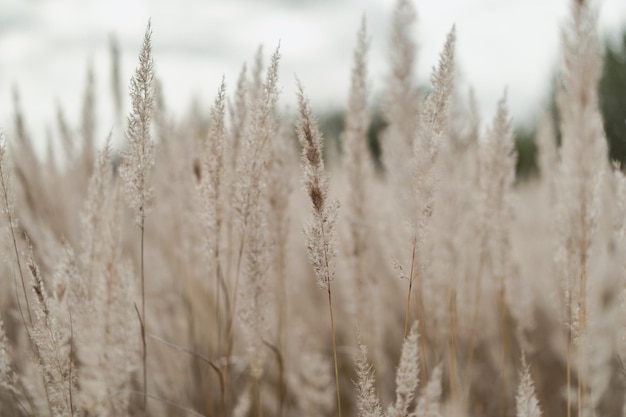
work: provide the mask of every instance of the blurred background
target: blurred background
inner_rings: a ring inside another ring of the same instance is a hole
[[[316,111],[323,120],[340,120],[348,92],[352,53],[361,16],[365,14],[372,43],[369,62],[373,106],[378,92],[383,90],[388,69],[386,53],[393,0],[181,0],[177,1],[77,0],[0,0],[0,129],[11,132],[14,88],[18,90],[28,129],[37,141],[45,141],[47,131],[55,129],[57,107],[61,106],[69,122],[78,127],[88,65],[93,66],[97,88],[98,131],[103,139],[112,127],[112,113],[110,39],[116,39],[120,49],[122,83],[126,86],[136,65],[138,53],[148,19],[152,19],[153,45],[157,74],[162,82],[168,108],[176,115],[183,115],[194,102],[207,112],[223,74],[232,93],[244,61],[250,65],[258,46],[263,44],[266,57],[280,44],[282,59],[281,66],[282,104],[293,109],[295,101],[295,74],[301,79]],[[415,36],[418,43],[417,75],[419,83],[426,85],[447,32],[456,24],[460,92],[465,95],[470,86],[474,88],[483,119],[489,121],[505,87],[519,138],[532,138],[535,121],[543,106],[548,105],[554,76],[557,70],[560,25],[567,15],[568,0],[415,0],[418,18]],[[622,105],[626,117],[626,0],[606,0],[597,2],[602,40],[612,48],[616,74],[606,89],[621,94],[614,105]],[[615,88],[618,82],[623,83],[621,91]]]

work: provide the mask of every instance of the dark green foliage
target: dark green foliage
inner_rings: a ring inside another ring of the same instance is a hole
[[[622,36],[621,44],[613,45],[609,41],[605,42],[606,50],[604,56],[602,77],[599,86],[599,105],[602,116],[609,149],[609,159],[619,161],[623,166],[626,162],[626,30]],[[537,149],[535,138],[536,128],[518,128],[515,133],[518,156],[517,173],[519,181],[536,175],[538,171],[536,159]],[[556,127],[555,132],[557,141],[560,146],[561,136],[559,126],[559,116],[555,98],[555,93],[558,87],[554,80],[550,93],[550,102],[549,109]]]
[[[341,153],[342,151],[341,136],[345,126],[345,112],[342,110],[336,110],[323,113],[318,117],[318,126],[326,142],[325,150],[332,146]]]
[[[599,88],[599,94],[600,106],[604,119],[604,128],[607,136],[609,147],[609,155],[610,159],[620,161],[623,166],[626,161],[626,32],[623,33],[621,45],[612,45],[608,44],[605,52],[603,73]]]
[[[516,176],[518,181],[529,179],[538,175],[537,154],[536,131],[533,127],[533,129],[517,127],[514,133],[515,143],[515,147],[517,155]]]
[[[368,138],[369,148],[371,152],[374,159],[376,168],[380,170],[382,169],[382,165],[381,160],[382,150],[380,140],[380,136],[387,126],[387,123],[384,119],[380,112],[375,112],[372,117],[368,131]]]
[[[619,45],[611,45],[608,41],[604,58],[603,73],[599,87],[599,103],[609,147],[609,156],[611,160],[619,161],[622,165],[626,165],[626,30]],[[516,169],[517,179],[521,181],[532,178],[539,174],[537,162],[536,127],[516,127],[515,132],[515,144],[518,157]],[[320,117],[319,124],[325,138],[341,152],[341,133],[344,128],[344,111],[334,111]],[[379,112],[374,112],[368,133],[369,147],[377,169],[381,167],[380,161],[381,151],[379,136],[386,126],[386,122]],[[560,144],[559,118],[558,111],[555,101],[556,84],[554,82],[550,94],[550,111],[557,127],[556,132],[557,140]]]
[[[324,113],[319,117],[318,124],[323,136],[327,142],[327,146],[335,146],[339,152],[343,152],[342,145],[341,136],[344,130],[345,120],[345,112],[341,110]],[[381,152],[380,135],[387,125],[380,112],[374,111],[371,116],[370,125],[368,131],[368,146],[376,168],[382,170],[382,165],[380,160],[381,156]]]

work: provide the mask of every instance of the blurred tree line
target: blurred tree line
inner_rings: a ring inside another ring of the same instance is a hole
[[[626,162],[626,30],[621,36],[621,41],[615,44],[605,39],[605,45],[602,75],[599,85],[599,104],[603,119],[604,128],[607,138],[609,152],[608,157],[610,161],[618,161],[624,166]],[[537,150],[536,141],[536,126],[530,127],[519,127],[515,129],[516,146],[518,153],[517,175],[519,179],[525,179],[539,174],[536,159]],[[558,82],[553,81],[549,97],[550,103],[549,108],[555,125],[557,142],[560,144],[559,115],[555,97]]]
[[[609,41],[605,41],[605,50],[602,77],[599,86],[599,104],[603,117],[604,125],[609,147],[609,159],[617,161],[626,166],[626,31],[622,34],[621,42],[614,44]],[[537,130],[536,126],[517,126],[514,130],[516,149],[518,154],[517,169],[518,180],[525,180],[538,175],[536,135]],[[330,151],[341,152],[341,134],[343,130],[345,113],[341,111],[332,111],[320,115],[319,120],[320,127],[324,135],[333,146]],[[379,137],[386,125],[385,121],[380,112],[374,111],[368,135],[369,146],[378,168],[382,167],[380,161],[381,150]],[[549,108],[552,114],[557,131],[556,138],[560,143],[560,132],[558,132],[558,110],[555,100],[556,82],[553,81],[549,99],[550,103]]]

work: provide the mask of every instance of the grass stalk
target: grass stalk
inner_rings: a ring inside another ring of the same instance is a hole
[[[406,307],[405,316],[405,324],[404,328],[403,341],[408,336],[409,326],[409,322],[411,299],[412,289],[414,278],[414,270],[416,251],[416,239],[414,239],[412,252],[410,272],[409,279],[409,285],[408,290]]]
[[[261,382],[258,378],[254,378],[253,387],[255,402],[257,407],[256,411],[257,417],[263,417],[263,408],[261,390]]]
[[[145,217],[142,210],[140,232],[141,230],[140,256],[141,292],[141,298],[142,302],[141,307],[141,325],[142,347],[143,384],[143,412],[147,415],[148,384],[147,373],[147,354],[148,356],[146,338],[147,330],[146,326],[145,303],[145,279],[144,256],[144,250],[145,242],[144,244],[145,232]]]
[[[450,397],[453,403],[455,403],[457,396],[457,336],[458,328],[457,297],[456,288],[453,287],[451,290],[449,307],[450,311],[450,325],[449,348],[448,355],[449,353],[449,362],[448,360],[449,369]]]
[[[278,367],[278,378],[279,402],[279,416],[282,417],[284,412],[286,397],[285,371],[284,366],[284,356],[281,352],[280,348],[266,341],[262,342],[272,351],[276,358]]]
[[[226,360],[224,367],[224,378],[226,386],[228,386],[229,374],[229,359],[232,351],[234,334],[233,332],[235,315],[236,311],[238,290],[240,280],[241,264],[243,257],[245,238],[242,238],[240,243],[238,257],[236,265],[234,289],[233,290],[233,299],[230,307],[227,325],[226,348],[225,354]]]
[[[503,409],[505,416],[508,412],[509,380],[508,368],[509,350],[509,336],[507,322],[507,318],[505,294],[505,287],[504,280],[501,276],[498,294],[498,304],[500,312],[501,333],[502,341],[502,373],[503,377],[502,392]]]
[[[331,332],[333,352],[334,365],[335,379],[336,392],[337,398],[338,416],[342,417],[341,397],[339,379],[338,361],[337,352],[337,348],[335,328],[334,313],[333,315],[332,294],[329,280],[327,290],[330,319],[331,327]]]
[[[578,417],[582,417],[584,412],[585,404],[586,384],[583,366],[587,359],[585,345],[587,343],[586,338],[586,285],[587,253],[587,204],[583,201],[581,213],[581,217],[582,235],[580,241],[580,263],[578,320],[579,330],[578,358],[577,362],[578,372],[577,384],[578,394],[577,398],[578,404]]]
[[[151,337],[164,345],[169,347],[175,350],[185,353],[207,364],[215,373],[219,380],[220,392],[220,402],[222,410],[222,413],[225,413],[225,384],[224,375],[222,371],[218,365],[213,361],[199,353],[185,348],[169,342],[151,334]]]
[[[568,417],[572,417],[572,399],[571,390],[572,386],[571,375],[572,353],[572,338],[571,325],[568,325],[567,355],[566,360],[566,377],[567,399],[566,412]]]
[[[29,322],[32,327],[33,322],[31,310],[27,293],[25,283],[17,241],[15,229],[15,220],[13,216],[12,197],[10,180],[9,179],[11,175],[8,170],[6,158],[6,144],[3,135],[0,135],[0,163],[0,190],[2,194],[2,202],[3,206],[6,211],[13,248],[20,277],[22,289],[28,312]],[[21,304],[17,298],[17,303],[21,313],[22,313]]]
[[[317,277],[318,286],[327,291],[331,330],[337,400],[338,416],[342,417],[341,399],[334,314],[332,300],[331,283],[334,277],[334,261],[336,239],[335,232],[333,228],[339,206],[339,202],[328,204],[329,183],[325,171],[322,151],[323,145],[323,139],[316,122],[310,110],[301,85],[298,81],[299,92],[298,96],[299,106],[298,135],[302,148],[302,160],[304,164],[304,178],[305,186],[311,202],[313,211],[313,219],[304,230],[309,257]]]
[[[470,325],[468,348],[467,354],[468,358],[465,372],[467,380],[466,387],[466,397],[468,397],[471,390],[471,386],[472,382],[470,377],[474,359],[476,338],[478,319],[480,309],[482,294],[481,286],[482,282],[482,273],[486,255],[482,250],[479,259],[478,268],[475,281],[476,281],[474,307]]]
[[[73,327],[71,311],[70,309],[69,314],[70,336],[69,344],[70,348],[69,355],[69,397],[70,413],[71,417],[73,417],[75,413],[74,407],[73,394],[73,378],[74,378],[73,374],[72,359],[74,354],[73,349],[74,342],[73,331]]]

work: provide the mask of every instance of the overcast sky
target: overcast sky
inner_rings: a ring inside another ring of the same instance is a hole
[[[126,85],[136,65],[138,53],[147,21],[152,18],[154,56],[158,75],[162,79],[168,105],[179,116],[189,107],[191,97],[196,97],[207,107],[211,103],[223,74],[232,93],[243,62],[251,60],[258,46],[263,43],[267,56],[281,43],[281,66],[282,104],[294,104],[294,74],[298,75],[317,109],[345,107],[353,49],[361,15],[366,14],[372,45],[370,60],[370,78],[375,92],[381,91],[388,68],[386,61],[391,10],[395,0],[161,0],[145,1],[123,0],[0,0],[0,128],[10,131],[12,85],[18,85],[27,121],[36,135],[43,135],[45,125],[54,126],[56,102],[61,104],[70,120],[77,122],[88,60],[93,62],[99,90],[98,103],[101,124],[109,124],[111,111],[108,41],[110,34],[116,34],[121,46],[123,75]],[[490,118],[506,86],[513,117],[520,123],[533,118],[545,97],[551,74],[558,62],[559,27],[566,17],[568,0],[415,0],[418,22],[415,37],[419,45],[417,75],[420,82],[426,82],[447,33],[454,23],[457,28],[457,52],[462,88],[473,85],[484,118]],[[626,0],[604,0],[599,2],[601,35],[617,37],[626,24]],[[100,126],[100,130],[108,131],[111,126]]]

